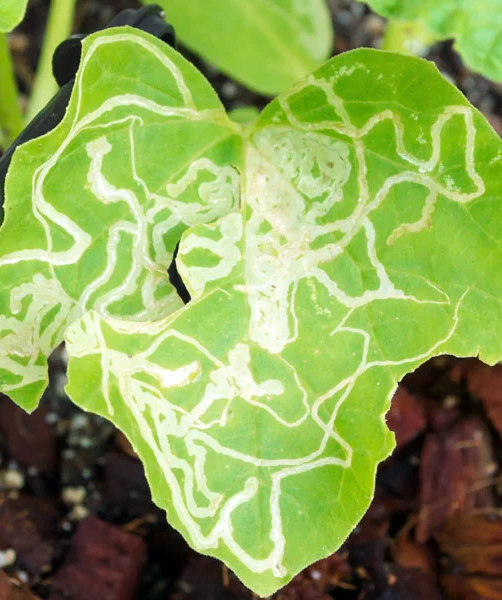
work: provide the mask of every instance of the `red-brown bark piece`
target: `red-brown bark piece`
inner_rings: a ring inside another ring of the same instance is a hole
[[[450,370],[449,375],[450,380],[455,383],[460,383],[464,381],[467,373],[473,365],[482,364],[478,359],[474,358],[465,358],[457,361]]]
[[[428,423],[432,429],[439,431],[452,426],[461,419],[462,413],[458,404],[451,404],[446,397],[442,402],[430,399],[426,399],[426,418]]]
[[[491,519],[481,516],[461,515],[450,519],[436,535],[441,551],[448,557],[447,570],[442,576],[441,580],[448,597],[457,600],[500,600],[502,596],[502,519]]]
[[[373,596],[373,598],[385,598],[385,600],[443,600],[436,583],[433,578],[426,574],[421,569],[413,568],[406,568],[396,565],[389,570],[387,587],[383,589],[378,596]]]
[[[49,600],[88,600],[92,598],[103,600],[131,600],[137,588],[146,553],[146,546],[142,539],[115,526],[104,522],[94,517],[90,517],[81,522],[72,540],[70,551],[64,565],[54,576]]]
[[[204,556],[194,555],[178,579],[178,590],[169,597],[173,600],[252,600],[253,594],[230,572],[217,560]]]
[[[30,416],[5,396],[0,395],[0,430],[7,442],[7,448],[11,458],[21,463],[36,468],[40,473],[50,474],[55,472],[57,465],[57,443],[56,436],[51,427],[46,421],[47,409],[42,403]]]
[[[435,536],[439,543],[442,552],[448,555],[455,566],[455,570],[465,573],[498,577],[502,580],[502,519],[480,516],[459,515],[450,519]]]
[[[22,496],[17,500],[10,500],[0,495],[0,550],[14,549],[17,556],[16,566],[27,572],[30,578],[37,578],[50,569],[54,551],[52,543],[46,539],[54,527],[55,514],[51,504],[39,498],[35,499]]]
[[[417,543],[407,538],[400,537],[395,540],[393,547],[393,554],[397,565],[407,569],[418,569],[431,577],[435,577],[435,567],[430,548],[426,545]]]
[[[360,585],[363,591],[358,597],[365,598],[369,600],[379,600],[385,598],[385,600],[442,600],[434,574],[423,569],[422,565],[418,567],[405,566],[395,563],[389,563],[386,558],[387,554],[387,548],[384,541],[380,541],[357,546],[350,549],[350,562],[356,572],[362,579]]]
[[[252,600],[256,596],[249,590],[220,562],[208,557],[200,556],[193,556],[179,578],[177,591],[169,597],[173,600]],[[295,577],[292,581],[273,596],[275,600],[332,600],[332,596],[326,591],[335,589],[351,572],[346,552],[341,551],[313,564]]]
[[[336,589],[342,581],[350,575],[351,569],[348,563],[346,553],[342,552],[338,552],[328,557],[313,564],[298,575],[284,588],[277,593],[276,600],[332,600],[332,596],[328,594],[325,590],[332,589]]]
[[[28,586],[18,584],[7,576],[4,571],[0,570],[0,600],[39,600],[38,596],[36,596],[26,587]]]
[[[490,367],[478,361],[469,363],[469,367],[466,371],[467,386],[470,394],[481,399],[490,419],[501,436],[502,434],[502,365],[497,365]]]
[[[502,579],[493,580],[480,577],[472,577],[466,578],[465,576],[456,574],[448,574],[441,578],[441,582],[445,595],[448,600],[502,600]]]
[[[425,429],[426,423],[423,406],[416,397],[407,391],[403,386],[399,386],[394,395],[391,406],[386,418],[388,427],[395,433],[397,448],[401,447],[415,438]]]
[[[495,467],[490,437],[486,427],[479,419],[473,417],[463,419],[447,429],[427,434],[421,456],[420,473],[421,486],[420,493],[420,509],[416,532],[416,541],[423,542],[455,512],[469,512],[473,510],[493,506],[493,492],[491,488],[491,478]]]
[[[139,460],[117,450],[111,450],[106,455],[105,460],[103,493],[106,504],[115,509],[119,509],[132,518],[152,511],[151,493],[144,472],[144,467]]]
[[[283,590],[278,593],[276,597],[277,600],[332,600],[332,596],[313,586],[311,581],[299,576],[296,580],[294,580]]]

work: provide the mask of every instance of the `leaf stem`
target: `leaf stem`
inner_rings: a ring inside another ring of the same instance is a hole
[[[24,127],[22,114],[18,99],[18,93],[12,61],[10,53],[7,34],[0,33],[0,136],[0,144],[5,147],[11,144]]]
[[[389,20],[386,29],[382,45],[382,49],[412,56],[422,56],[426,54],[430,46],[438,40],[421,21],[407,21]]]
[[[52,73],[52,57],[55,50],[58,45],[71,34],[75,12],[76,0],[52,0],[50,6],[45,36],[35,82],[32,91],[27,117],[27,122],[31,121],[47,104],[57,91],[58,87]]]

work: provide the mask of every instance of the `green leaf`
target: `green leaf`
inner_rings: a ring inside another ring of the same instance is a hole
[[[65,327],[91,307],[108,316],[118,316],[136,321],[161,318],[183,305],[166,277],[175,249],[184,228],[225,215],[238,200],[238,173],[232,166],[240,161],[241,139],[238,127],[229,120],[211,87],[198,71],[173,50],[151,36],[123,28],[94,35],[85,40],[82,63],[63,123],[44,137],[32,141],[17,150],[7,177],[5,221],[0,232],[0,360],[1,390],[29,411],[35,408],[47,382],[46,358],[63,339]]]
[[[237,0],[205,0],[201,1],[171,0],[158,0],[158,4],[164,8],[167,21],[173,25],[182,43],[230,76],[255,91],[272,96],[285,90],[319,66],[329,55],[333,42],[333,34],[329,12],[325,0]]]
[[[260,111],[254,106],[242,106],[229,111],[228,115],[231,120],[244,126],[249,126],[254,124],[260,115]]]
[[[1,0],[0,9],[0,32],[9,32],[15,28],[20,23],[24,17],[28,0]]]
[[[110,418],[129,438],[144,464],[155,502],[166,510],[169,520],[198,551],[220,557],[256,594],[270,595],[308,564],[335,551],[359,521],[373,497],[376,465],[390,453],[395,442],[383,419],[398,381],[433,355],[477,356],[492,364],[502,357],[502,217],[502,142],[481,115],[427,61],[373,50],[357,50],[337,57],[267,107],[247,137],[241,206],[215,223],[192,227],[184,233],[176,263],[193,299],[186,307],[156,323],[132,323],[89,313],[68,329],[69,395],[79,406]]]
[[[456,38],[455,46],[469,67],[496,81],[502,81],[502,13],[500,0],[478,0],[474,3],[469,0],[453,0],[446,2],[434,0],[364,0],[377,13],[390,19],[403,20],[421,20],[439,39]]]

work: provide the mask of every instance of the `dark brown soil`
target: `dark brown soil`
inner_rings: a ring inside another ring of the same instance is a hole
[[[103,419],[81,412],[65,397],[65,352],[60,348],[51,359],[51,382],[39,409],[30,418],[4,397],[0,397],[0,568],[0,600],[28,600],[37,597],[52,600],[241,600],[253,597],[225,567],[215,560],[196,555],[166,522],[164,514],[152,504],[142,468],[124,437]],[[404,381],[397,393],[387,420],[397,437],[398,449],[380,468],[375,499],[369,512],[339,552],[307,569],[274,597],[278,600],[380,599],[393,600],[450,600],[502,599],[502,515],[501,511],[502,417],[502,366],[489,368],[474,360],[463,361],[443,356],[427,363]],[[502,88],[466,70],[448,42],[433,47],[430,56],[488,118],[502,133]],[[363,45],[378,45],[384,22],[351,0],[330,0],[337,37],[335,53]],[[39,52],[48,0],[31,0],[27,20],[11,38],[19,82],[25,95],[29,92]],[[137,0],[80,0],[74,31],[91,32],[106,25],[120,9],[140,6]],[[228,109],[251,104],[261,108],[268,100],[251,93],[186,52],[211,80]]]

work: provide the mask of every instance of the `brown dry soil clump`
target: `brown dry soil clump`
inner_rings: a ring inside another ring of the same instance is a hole
[[[152,504],[142,467],[124,437],[103,419],[80,412],[64,395],[65,354],[61,349],[51,358],[51,383],[38,410],[30,418],[5,397],[0,398],[0,600],[247,600],[253,597],[220,562],[195,554],[166,522],[164,514]],[[502,599],[502,366],[488,368],[477,361],[442,357],[429,362],[401,383],[387,420],[397,439],[397,452],[380,467],[376,495],[369,512],[338,553],[309,567],[275,596],[276,600],[441,600]],[[488,118],[498,131],[502,131],[502,88],[466,70],[447,42],[432,47],[430,56]],[[378,46],[384,23],[359,4],[346,0],[330,0],[337,37],[335,53],[363,45]],[[31,0],[26,21],[10,38],[19,82],[25,96],[29,93],[40,48],[48,0]],[[140,7],[137,0],[79,0],[74,31],[90,32],[105,26],[120,9]],[[204,71],[229,109],[251,104],[262,108],[268,99],[252,94],[184,51]]]

